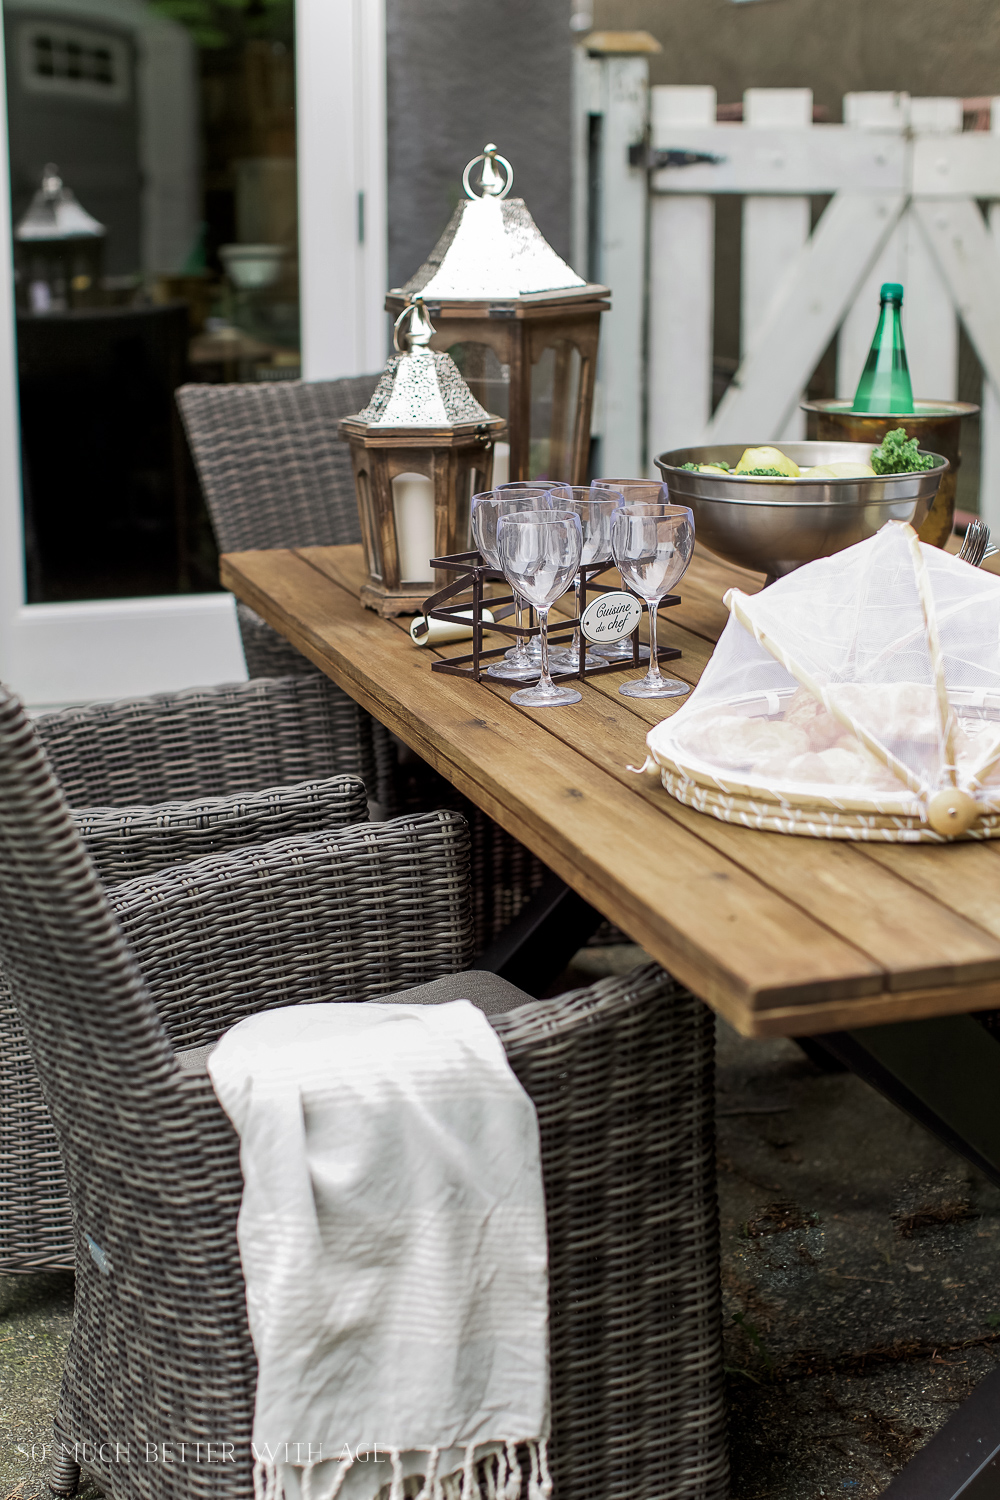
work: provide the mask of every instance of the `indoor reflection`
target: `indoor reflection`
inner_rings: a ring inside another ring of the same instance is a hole
[[[30,602],[216,589],[215,546],[178,421],[173,392],[185,380],[218,382],[287,379],[299,376],[293,0],[73,0],[71,16],[47,0],[4,0],[28,594]]]

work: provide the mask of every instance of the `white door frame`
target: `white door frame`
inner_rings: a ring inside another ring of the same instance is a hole
[[[385,318],[382,310],[386,273],[385,0],[296,0],[301,322],[305,378],[317,380],[379,369],[385,355]],[[231,596],[225,593],[43,605],[26,604],[24,562],[6,92],[0,35],[0,676],[32,706],[173,690],[246,676]],[[358,207],[363,193],[363,239]]]

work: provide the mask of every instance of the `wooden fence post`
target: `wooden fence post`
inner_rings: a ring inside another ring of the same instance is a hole
[[[838,336],[836,382],[836,395],[842,399],[853,399],[876,327],[879,305],[878,295],[881,284],[890,281],[904,281],[904,228],[901,224],[893,233],[860,287],[858,295],[842,323]],[[844,124],[861,131],[898,137],[904,135],[908,122],[909,97],[906,93],[866,92],[845,94],[843,101]]]
[[[647,464],[654,477],[653,460],[658,452],[701,442],[711,414],[714,280],[714,202],[708,194],[651,196],[649,282]],[[716,90],[710,86],[657,86],[651,90],[652,144],[654,149],[676,146],[677,131],[716,123]]]
[[[589,275],[612,288],[612,310],[603,315],[595,400],[598,473],[615,477],[639,476],[643,471],[648,175],[645,162],[630,164],[629,147],[645,147],[648,136],[648,52],[660,49],[650,36],[640,33],[596,33],[585,44],[598,61],[597,97],[590,106],[600,121],[591,134],[590,155],[591,241]],[[598,213],[594,222],[594,194]]]
[[[921,399],[954,400],[958,394],[958,321],[951,295],[919,227],[908,214],[906,221],[904,270],[901,279],[904,285],[903,327],[914,395]],[[910,127],[917,134],[948,136],[962,133],[962,101],[957,98],[911,98],[909,102]]]
[[[1000,533],[1000,391],[984,371],[982,393],[979,512],[994,533]],[[994,201],[988,212],[989,225],[1000,249],[1000,203]],[[993,98],[991,105],[991,131],[994,136],[1000,136],[1000,98]]]
[[[810,234],[810,203],[807,197],[756,195],[744,197],[741,284],[741,354],[751,348],[788,273]],[[743,100],[743,124],[750,129],[811,128],[813,93],[808,89],[746,89]],[[805,436],[805,413],[794,410],[779,437],[796,441]]]

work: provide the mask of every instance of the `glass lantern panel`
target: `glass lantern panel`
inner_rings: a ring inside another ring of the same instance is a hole
[[[453,344],[447,351],[455,362],[476,399],[490,413],[509,420],[510,366],[501,364],[493,348],[481,343],[466,342]]]
[[[384,578],[384,568],[381,545],[381,536],[372,501],[370,477],[367,471],[363,470],[356,474],[356,490],[359,502],[359,516],[361,523],[363,545],[371,576],[379,581]]]
[[[510,411],[510,366],[501,363],[494,349],[482,343],[464,342],[451,346],[448,351],[476,399],[489,413],[500,416],[509,421]],[[510,477],[510,448],[508,440],[495,443],[493,475],[493,486],[507,482]]]
[[[529,477],[572,481],[573,437],[579,396],[582,362],[579,351],[569,340],[559,340],[543,350],[532,368],[530,418]]]

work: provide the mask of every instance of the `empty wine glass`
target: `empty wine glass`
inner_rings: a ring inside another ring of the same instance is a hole
[[[498,534],[502,516],[519,511],[533,511],[546,502],[546,492],[537,489],[531,492],[513,493],[486,491],[471,497],[471,528],[474,542],[489,568],[499,572],[503,571],[499,550]],[[530,681],[537,679],[540,673],[540,664],[530,660],[523,637],[517,636],[513,647],[507,651],[504,658],[488,666],[487,675],[501,680]],[[516,623],[521,626],[524,603],[515,590]]]
[[[625,504],[640,502],[660,504],[670,504],[670,498],[666,485],[659,480],[637,479],[602,479],[593,480],[592,489],[597,490],[608,489],[622,495]],[[629,636],[621,640],[592,647],[592,654],[602,659],[604,664],[610,662],[633,663],[633,645]],[[640,662],[648,660],[649,655],[648,648],[640,643],[638,650]]]
[[[563,490],[553,495],[553,501],[558,507],[573,510],[580,516],[582,532],[581,564],[611,563],[611,522],[616,508],[623,503],[623,496],[607,488],[597,492],[594,488],[565,486]],[[576,625],[570,646],[552,655],[552,665],[559,669],[577,671],[579,667],[581,635],[580,626]],[[578,573],[574,581],[576,618],[580,616],[581,581]],[[596,666],[605,664],[588,649],[585,665]]]
[[[662,676],[657,657],[657,609],[660,601],[680,579],[690,562],[694,544],[694,519],[690,508],[676,505],[658,505],[639,502],[624,505],[616,511],[612,524],[612,547],[614,559],[624,580],[647,604],[649,616],[649,668],[645,678],[623,684],[619,690],[622,695],[646,698],[679,696],[690,691],[689,684]]]
[[[556,501],[570,497],[570,487],[566,482],[544,479],[509,481],[495,487],[495,492],[529,498],[533,496],[538,497],[537,508],[544,508]],[[520,642],[535,670],[540,672],[541,654],[540,635],[529,637],[526,642]],[[517,612],[516,621],[519,626],[523,623],[524,602],[515,596]],[[513,658],[513,651],[508,651],[507,658]]]
[[[501,518],[499,544],[503,571],[514,591],[521,594],[535,609],[539,618],[542,659],[540,680],[536,686],[522,689],[512,695],[511,702],[526,707],[556,706],[580,701],[581,694],[574,689],[554,684],[550,675],[547,627],[549,608],[570,586],[579,567],[582,548],[582,529],[579,515],[574,511],[554,509],[512,512]]]

